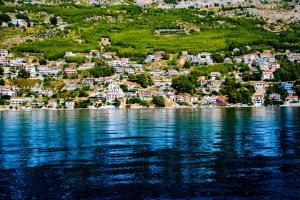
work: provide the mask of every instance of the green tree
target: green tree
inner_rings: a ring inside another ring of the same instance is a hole
[[[42,65],[46,65],[47,64],[47,60],[43,58],[39,60],[39,64]]]
[[[30,73],[24,69],[21,69],[18,73],[18,78],[22,78],[26,79],[30,77]]]
[[[28,16],[20,13],[16,14],[16,16],[17,19],[22,19],[26,21],[29,21],[30,20]]]
[[[138,83],[139,84],[144,88],[149,87],[147,86],[153,85],[153,81],[152,81],[151,77],[145,74],[140,74],[136,75],[129,75],[128,80],[134,82]]]
[[[165,107],[165,98],[162,96],[153,96],[152,103],[156,105],[158,107]]]
[[[11,21],[11,20],[10,16],[4,13],[1,13],[0,16],[0,22],[7,22]]]
[[[0,86],[4,86],[5,85],[5,81],[2,79],[0,79]]]
[[[58,21],[57,18],[58,17],[53,16],[52,18],[51,16],[49,20],[52,25],[56,25]]]
[[[114,67],[110,66],[98,66],[92,69],[90,69],[90,74],[95,78],[103,77],[108,76],[110,76],[114,74],[115,72],[115,71]]]
[[[191,81],[187,75],[181,75],[183,76],[179,76],[172,79],[172,86],[177,92],[182,93],[192,93],[195,88],[195,86],[192,81]]]
[[[170,58],[170,57],[169,53],[166,53],[166,52],[162,54],[162,59],[165,60],[169,60]]]
[[[3,76],[4,72],[3,66],[2,68],[0,65],[0,76]]]
[[[116,98],[113,103],[113,105],[116,105],[114,106],[119,107],[121,103],[119,99]]]
[[[191,66],[191,62],[189,60],[185,60],[184,67],[184,68],[189,69]]]
[[[212,59],[218,63],[223,63],[224,61],[224,56],[222,54],[218,53],[214,53],[213,55],[212,53]]]

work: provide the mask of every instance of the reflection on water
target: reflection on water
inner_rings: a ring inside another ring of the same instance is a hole
[[[300,199],[300,108],[247,109],[223,109],[149,110],[57,111],[0,112],[0,199],[47,198],[83,198],[96,199],[109,198],[113,199],[170,198],[255,198],[259,199],[268,198]]]

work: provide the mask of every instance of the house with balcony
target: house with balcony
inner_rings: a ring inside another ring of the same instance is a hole
[[[106,97],[106,101],[110,103],[112,103],[117,99],[124,97],[124,93],[123,91],[118,84],[112,83],[111,82],[108,86],[107,92],[105,96]]]

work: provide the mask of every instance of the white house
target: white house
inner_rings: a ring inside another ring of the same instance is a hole
[[[8,50],[2,49],[0,49],[0,56],[8,56],[8,52],[9,54]]]
[[[108,85],[108,90],[106,94],[106,100],[111,103],[116,99],[120,98],[124,96],[124,92],[123,91],[120,87],[119,85],[112,83]]]

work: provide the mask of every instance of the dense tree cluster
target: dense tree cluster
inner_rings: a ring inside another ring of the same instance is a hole
[[[144,88],[145,88],[154,84],[150,76],[145,74],[139,74],[135,75],[131,74],[128,76],[128,80],[134,82],[138,83],[139,84]]]
[[[137,104],[145,106],[148,106],[149,105],[146,101],[142,100],[138,97],[134,97],[127,99],[127,104]]]
[[[114,67],[110,66],[98,66],[94,67],[95,68],[89,70],[90,74],[95,78],[110,76],[114,74],[115,72],[115,71]]]
[[[294,63],[290,61],[284,56],[279,56],[278,58],[281,65],[281,67],[275,71],[274,75],[276,81],[294,81],[300,79],[300,63]]]
[[[233,104],[240,103],[250,105],[252,105],[252,96],[255,91],[255,89],[252,85],[248,84],[244,84],[237,82],[236,82],[235,78],[227,77],[220,91],[222,95],[226,95],[228,99],[228,102]]]
[[[66,62],[69,63],[74,63],[81,64],[85,62],[85,57],[81,56],[68,56],[70,57],[66,57]]]
[[[182,76],[178,76],[172,79],[172,86],[177,92],[182,93],[193,93],[195,88],[195,84],[193,80],[192,82],[191,76],[187,75],[180,75]]]
[[[22,70],[19,70],[18,74],[18,78],[22,78],[26,79],[30,77],[30,73],[26,70],[24,69],[20,69]]]

